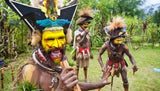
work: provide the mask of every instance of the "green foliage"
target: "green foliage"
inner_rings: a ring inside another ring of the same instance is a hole
[[[125,18],[127,23],[128,28],[127,29],[128,31],[127,32],[129,37],[131,41],[131,42],[136,43],[139,45],[143,45],[144,42],[144,44],[147,43],[152,43],[153,46],[157,43],[159,42],[160,33],[160,29],[159,28],[156,24],[157,23],[152,23],[151,21],[152,17],[151,16],[147,16],[147,19],[145,21],[141,19],[139,19],[136,15],[133,19],[132,17],[127,17]],[[146,29],[144,31],[144,25],[146,25]]]
[[[101,47],[103,44],[105,40],[105,37],[101,37],[102,35],[102,34],[98,32],[99,33],[95,34],[93,32],[93,36],[91,36],[92,41],[91,39],[92,47],[94,49],[97,47]]]
[[[25,81],[25,82],[20,83],[18,86],[17,91],[36,91],[36,89],[35,85],[30,83],[30,82]],[[39,89],[39,91],[40,91],[40,90]],[[41,91],[42,91],[42,90],[41,89]]]
[[[72,51],[71,50],[73,49],[71,45],[67,44],[66,45],[66,50]]]
[[[140,33],[141,28],[140,30],[142,24],[140,23],[138,19],[143,13],[143,11],[139,9],[138,10],[138,6],[143,4],[144,1],[140,0],[108,0],[110,1],[102,0],[80,0],[79,4],[78,9],[84,8],[90,6],[94,11],[94,16],[92,21],[90,25],[89,24],[89,28],[91,31],[92,35],[91,40],[92,38],[92,47],[99,47],[104,43],[106,35],[103,29],[107,24],[108,21],[112,21],[110,20],[114,17],[112,16],[124,16],[127,22],[129,33],[129,37],[131,38],[134,34],[135,33],[142,34]],[[74,24],[73,30],[76,30],[77,28],[75,22],[78,18],[77,13],[74,19],[73,26]],[[133,23],[134,27],[131,31],[130,28]]]
[[[25,25],[23,21],[20,21],[20,17],[8,7],[8,5],[4,2],[6,1],[2,0],[0,2],[0,27],[1,25],[0,32],[1,36],[0,37],[1,41],[0,42],[2,43],[2,47],[4,48],[6,53],[8,54],[3,56],[5,56],[5,58],[9,57],[13,57],[11,56],[16,55],[16,53],[20,53],[25,52],[27,47],[28,47],[27,44],[27,37],[26,37],[28,33],[28,29],[26,25]],[[7,40],[8,42],[5,46],[4,44]],[[20,0],[26,2],[26,1],[30,1],[28,0]]]
[[[154,14],[152,20],[152,21],[158,25],[160,25],[160,16],[159,18],[160,14],[160,5],[158,9],[158,10],[154,12]]]
[[[70,66],[72,67],[76,65],[77,64],[73,61],[68,61]]]
[[[160,30],[157,26],[157,24],[151,23],[150,23],[148,27],[148,30],[150,35],[148,41],[152,43],[152,46],[153,48],[156,43],[157,42],[159,42],[160,40]]]
[[[143,4],[143,1],[141,0],[118,0],[119,2],[117,4],[117,8],[116,6],[115,10],[116,8],[118,13],[123,13],[123,11],[125,15],[130,16],[140,15],[142,12],[143,11],[139,9],[138,6]]]
[[[18,61],[21,63],[25,61],[27,60],[22,59]]]
[[[16,0],[19,2],[24,3],[30,5],[30,0]]]
[[[70,66],[72,67],[76,65],[75,61],[72,60],[72,58],[74,54],[75,53],[71,53],[73,52],[73,47],[72,46],[67,44],[66,47],[66,54],[65,52],[66,55]]]
[[[133,37],[138,36],[135,34],[141,34],[136,32],[141,32],[141,31],[138,26],[139,25],[140,25],[138,21],[137,16],[133,16],[135,17],[125,17],[125,20],[127,25],[127,29],[128,39],[132,41],[129,42],[135,42],[133,41],[138,42],[139,44],[139,39],[138,41],[136,37],[136,39]],[[134,40],[134,39],[135,39],[136,40]]]

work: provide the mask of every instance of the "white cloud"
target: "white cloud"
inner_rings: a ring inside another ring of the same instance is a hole
[[[150,6],[151,5],[158,4],[159,3],[160,5],[160,0],[146,0],[146,1],[142,7]]]

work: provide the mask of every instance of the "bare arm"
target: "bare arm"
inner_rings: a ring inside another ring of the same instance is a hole
[[[134,58],[129,51],[128,47],[125,45],[124,48],[126,54],[129,58],[133,66],[134,64],[135,66],[135,59]]]
[[[85,33],[81,35],[82,37],[82,38],[79,42],[80,45],[84,43],[82,42],[84,42],[86,37],[89,32],[89,30],[87,29],[83,32]]]
[[[110,82],[108,82],[104,79],[103,78],[100,82],[96,83],[92,83],[78,82],[77,75],[75,73],[73,68],[69,67],[65,67],[62,71],[62,73],[60,75],[59,80],[59,84],[57,88],[56,87],[55,91],[73,91],[74,86],[76,86],[77,82],[80,87],[81,91],[85,91],[94,89],[103,87],[104,86],[110,84]]]
[[[133,57],[129,51],[128,47],[125,45],[124,47],[126,55],[128,56],[133,66],[132,65],[133,73],[137,71],[138,69],[136,65],[134,57]]]
[[[107,45],[105,43],[100,50],[98,54],[98,60],[100,65],[102,69],[102,72],[104,67],[104,66],[101,55],[104,53],[107,48]]]
[[[106,85],[110,84],[110,82],[108,82],[105,80],[106,81],[102,80],[100,82],[96,83],[90,83],[80,82],[78,83],[81,89],[81,91],[86,91],[95,89],[104,87]]]

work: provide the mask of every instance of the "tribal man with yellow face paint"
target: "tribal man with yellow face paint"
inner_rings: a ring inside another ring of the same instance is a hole
[[[46,64],[47,66],[47,64],[51,66],[50,67],[58,65],[60,65],[60,62],[64,60],[65,60],[66,56],[65,58],[64,53],[66,42],[66,36],[65,36],[63,27],[57,26],[53,26],[55,27],[47,27],[43,30],[41,35],[41,39],[40,43],[38,43],[40,47],[37,52],[35,52],[40,59],[42,60],[41,62]],[[32,34],[33,39],[36,37],[34,36],[36,35]],[[34,32],[38,32],[40,31],[36,31]],[[33,42],[32,43],[33,45]]]
[[[133,66],[132,65],[133,71],[134,74],[138,69],[135,62],[134,58],[129,51],[128,47],[123,42],[125,37],[126,29],[126,25],[124,21],[125,20],[120,17],[115,17],[117,18],[113,18],[113,21],[109,23],[110,25],[106,27],[105,26],[105,30],[107,34],[110,38],[110,40],[104,43],[104,44],[100,50],[98,56],[98,60],[102,69],[103,74],[103,78],[106,78],[106,81],[111,74],[112,78],[112,80],[114,75],[120,76],[119,75],[120,72],[123,82],[124,91],[128,91],[129,87],[127,76],[127,73],[126,66],[128,66],[124,58],[124,54],[126,54],[129,58]],[[102,58],[102,54],[106,51],[108,52],[108,59],[105,66],[103,63]],[[112,85],[112,82],[111,83]]]
[[[65,50],[66,40],[70,42],[70,37],[71,35],[67,33],[65,35],[64,31],[68,32],[67,28],[69,27],[70,21],[71,21],[77,6],[77,0],[71,0],[70,4],[69,4],[61,11],[63,15],[61,15],[57,18],[53,19],[48,16],[53,16],[57,13],[56,10],[52,12],[51,8],[53,9],[53,6],[57,6],[56,5],[57,0],[45,0],[53,3],[47,3],[52,6],[49,8],[44,5],[44,7],[50,11],[51,9],[51,13],[50,15],[42,10],[35,8],[22,4],[20,4],[15,1],[13,2],[9,0],[5,0],[10,7],[18,13],[18,15],[24,14],[21,10],[21,8],[27,11],[27,12],[26,16],[30,15],[32,16],[27,17],[23,17],[23,19],[32,31],[32,40],[31,45],[36,46],[36,49],[33,51],[30,59],[24,62],[20,65],[18,74],[17,78],[15,82],[22,82],[26,81],[34,85],[38,89],[45,91],[86,91],[94,89],[105,86],[105,85],[110,84],[109,83],[103,80],[97,83],[88,83],[78,82],[78,80],[73,68],[69,67],[68,61],[65,55]],[[18,4],[19,7],[15,6]],[[48,17],[44,16],[47,14]],[[67,34],[70,35],[66,37]],[[58,9],[59,8],[54,8],[54,9]],[[58,15],[54,16],[57,17]],[[13,4],[16,3],[16,5]]]
[[[64,47],[66,42],[65,38],[65,34],[64,34],[63,30],[57,31],[53,31],[47,30],[49,31],[44,31],[42,35],[42,45],[46,52],[51,51],[50,47],[51,48],[60,48]]]
[[[58,27],[54,28],[46,28],[43,33],[42,36],[42,45],[46,52],[51,54],[50,55],[51,61],[52,59],[54,63],[59,65],[60,61],[61,61],[62,55],[60,51],[64,48],[65,48],[66,41],[65,39],[65,35],[62,27]]]

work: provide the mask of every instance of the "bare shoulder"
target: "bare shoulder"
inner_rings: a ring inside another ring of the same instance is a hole
[[[109,44],[109,42],[105,42],[102,46],[102,49],[104,49],[108,48]]]
[[[128,46],[127,45],[123,43],[122,45],[123,49],[128,50]]]

